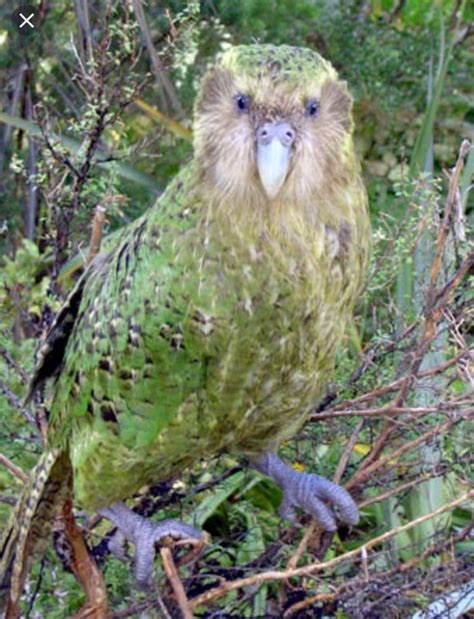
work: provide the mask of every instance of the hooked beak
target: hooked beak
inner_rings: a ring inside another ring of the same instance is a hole
[[[290,162],[292,146],[295,138],[295,132],[289,123],[283,122],[276,123],[266,123],[258,128],[256,135],[257,139],[257,166],[260,179],[263,187],[269,199],[275,198],[285,181],[288,171]]]

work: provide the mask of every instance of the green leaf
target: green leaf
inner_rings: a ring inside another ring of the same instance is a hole
[[[249,505],[244,506],[237,506],[235,511],[239,512],[246,522],[247,533],[243,541],[239,546],[237,553],[237,563],[240,565],[244,565],[256,559],[265,549],[265,545],[263,532],[255,513],[249,509]]]
[[[461,176],[460,183],[460,192],[463,212],[465,212],[469,193],[473,181],[474,175],[474,147],[471,145],[470,151]]]
[[[433,130],[436,116],[444,90],[446,77],[453,51],[458,31],[457,27],[454,33],[452,33],[450,43],[446,47],[446,30],[442,10],[439,9],[440,26],[439,65],[436,76],[433,83],[430,67],[430,80],[427,106],[423,118],[420,130],[417,137],[410,162],[409,172],[413,178],[423,171],[427,171],[429,154],[432,148],[433,138]],[[465,4],[464,0],[458,13],[462,15]]]
[[[217,490],[203,500],[191,515],[191,519],[193,526],[202,527],[207,520],[215,513],[221,504],[225,501],[233,494],[240,490],[247,475],[244,471],[239,471],[224,481]]]

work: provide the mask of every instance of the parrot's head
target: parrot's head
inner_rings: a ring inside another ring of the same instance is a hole
[[[318,54],[308,49],[288,46],[250,45],[233,47],[221,54],[216,63],[204,77],[195,108],[195,157],[208,185],[229,201],[244,201],[255,206],[276,203],[307,204],[327,188],[344,180],[352,164],[352,139],[351,98],[344,82],[339,81],[335,69]]]

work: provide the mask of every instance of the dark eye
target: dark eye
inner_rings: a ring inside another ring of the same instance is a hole
[[[238,110],[242,112],[248,112],[250,107],[250,101],[248,96],[240,94],[238,94],[235,98],[236,105]]]
[[[316,116],[319,110],[319,104],[318,100],[314,99],[310,99],[307,103],[306,106],[306,112],[308,116]]]

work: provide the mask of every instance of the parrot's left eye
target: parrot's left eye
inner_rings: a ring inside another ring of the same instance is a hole
[[[236,105],[237,109],[241,112],[248,112],[250,108],[250,100],[248,96],[241,94],[237,94],[235,98]]]
[[[316,116],[319,110],[320,104],[319,106],[319,101],[316,99],[310,99],[306,104],[306,114],[309,116]]]

